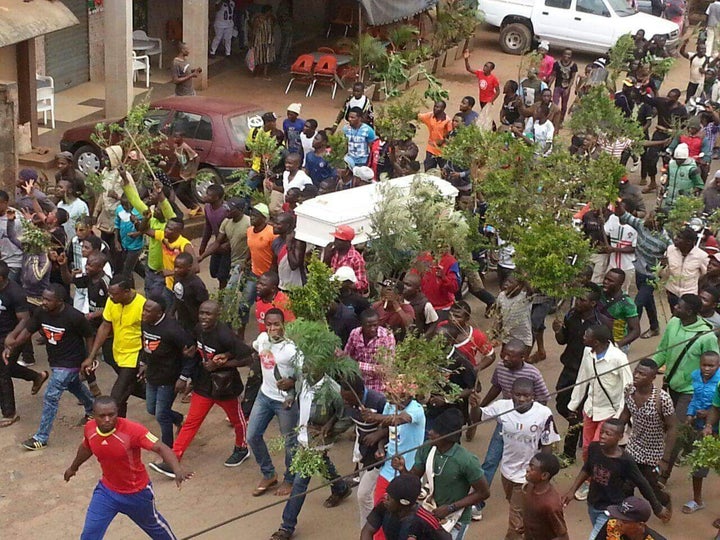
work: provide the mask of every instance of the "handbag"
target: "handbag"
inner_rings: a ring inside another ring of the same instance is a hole
[[[421,492],[425,495],[421,502],[421,506],[432,513],[438,506],[433,497],[434,493],[434,460],[437,448],[434,445],[429,451],[425,466],[425,472],[423,476],[423,488]],[[450,533],[458,522],[465,508],[456,511],[450,514],[440,521],[441,526],[446,532]]]

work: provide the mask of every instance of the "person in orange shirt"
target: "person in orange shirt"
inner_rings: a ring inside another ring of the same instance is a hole
[[[452,124],[445,111],[447,105],[445,101],[440,100],[435,102],[433,107],[433,111],[424,113],[418,114],[418,120],[425,124],[429,132],[429,137],[426,149],[426,157],[424,161],[424,167],[426,171],[435,168],[443,168],[445,161],[441,157],[441,148],[452,128]]]
[[[257,282],[260,277],[271,269],[273,262],[272,242],[278,237],[273,233],[273,228],[267,224],[270,214],[268,206],[263,203],[258,203],[251,209],[250,214],[251,225],[247,231],[248,259],[245,265],[245,270],[244,274],[245,284],[243,292],[244,300],[239,306],[239,312],[243,325],[238,331],[239,335],[244,335],[244,328],[249,321],[250,309],[256,299],[257,291]]]

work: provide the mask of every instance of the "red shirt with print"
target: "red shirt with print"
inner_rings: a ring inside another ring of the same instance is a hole
[[[499,94],[499,80],[493,74],[485,75],[482,70],[477,70],[475,73],[478,81],[479,95],[479,103],[487,103],[492,102],[496,95],[496,88]]]

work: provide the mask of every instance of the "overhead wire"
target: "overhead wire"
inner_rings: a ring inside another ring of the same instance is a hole
[[[192,540],[210,532],[269,509],[286,503],[290,500],[300,497],[304,497],[309,494],[327,487],[341,480],[351,479],[361,472],[373,469],[382,465],[397,455],[403,455],[417,450],[426,446],[435,444],[438,440],[453,437],[469,429],[491,421],[495,421],[500,417],[515,411],[518,407],[514,407],[495,416],[484,418],[477,422],[465,425],[460,429],[438,437],[432,440],[427,439],[421,444],[397,454],[388,455],[376,462],[350,473],[322,483],[301,493],[283,498],[257,508],[243,512],[237,515],[206,527],[189,535],[182,537],[181,540]],[[696,338],[703,335],[720,333],[720,328],[697,333],[687,339],[673,344],[661,349],[656,349],[651,355],[644,355],[608,370],[558,390],[549,393],[550,399],[562,393],[571,391],[576,387],[589,383],[603,375],[617,371],[638,363],[642,360],[683,345]]]

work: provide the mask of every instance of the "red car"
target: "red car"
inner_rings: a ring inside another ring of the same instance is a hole
[[[152,102],[146,119],[157,124],[160,132],[170,137],[177,132],[183,132],[185,141],[199,154],[200,165],[199,171],[212,173],[214,183],[221,183],[232,173],[238,169],[248,167],[248,154],[244,144],[250,130],[249,119],[263,114],[261,108],[253,104],[235,102],[214,98],[198,96],[173,96]],[[73,153],[76,166],[82,172],[91,172],[100,170],[103,151],[92,142],[91,135],[95,130],[96,124],[87,124],[67,130],[63,135],[60,145],[61,150]],[[203,196],[209,181],[196,186],[199,194]]]

